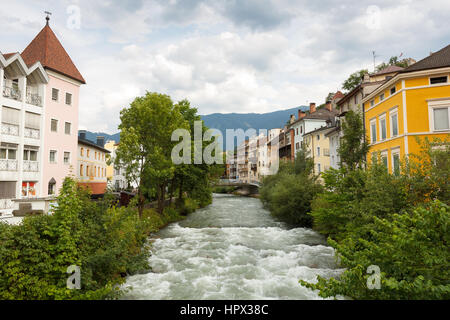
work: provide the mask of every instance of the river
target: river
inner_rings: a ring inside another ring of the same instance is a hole
[[[299,279],[315,281],[317,274],[325,277],[337,276],[342,271],[336,267],[333,248],[327,246],[324,238],[310,229],[298,228],[290,228],[283,223],[274,220],[258,199],[228,195],[214,195],[213,203],[207,207],[196,211],[180,222],[172,224],[152,236],[152,255],[149,262],[153,272],[129,276],[124,286],[132,289],[122,298],[127,299],[168,299],[193,300],[216,299],[220,300],[237,299],[320,299],[316,293],[303,287],[298,283]]]

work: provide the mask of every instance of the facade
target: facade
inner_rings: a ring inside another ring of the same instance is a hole
[[[393,77],[399,72],[403,70],[403,68],[395,66],[388,66],[388,67],[376,73],[365,75],[361,84],[345,95],[339,98],[339,99],[336,103],[337,109],[339,113],[336,118],[336,128],[328,133],[327,136],[330,141],[330,167],[337,169],[340,167],[340,158],[338,152],[340,141],[343,135],[340,125],[345,118],[345,114],[350,110],[364,114],[362,108],[362,100],[378,87]]]
[[[43,137],[44,142],[43,155],[43,163],[42,192],[43,196],[57,195],[65,177],[71,173],[75,174],[77,161],[77,142],[79,91],[81,85],[86,83],[84,79],[50,27],[47,19],[47,24],[32,41],[23,52],[22,56],[26,64],[30,65],[39,61],[47,72],[49,80],[45,88],[45,97]]]
[[[0,216],[12,215],[13,210],[19,209],[19,202],[14,200],[35,200],[43,196],[43,174],[42,165],[44,161],[44,117],[45,87],[49,80],[47,73],[39,62],[27,66],[20,53],[6,54],[0,54],[0,69],[1,87],[0,104],[2,109],[0,115],[1,134],[0,141]],[[30,209],[43,210],[45,203],[34,204]]]
[[[450,45],[401,71],[384,83],[363,99],[366,133],[370,140],[369,162],[380,153],[382,161],[391,173],[399,170],[401,158],[412,153],[419,154],[419,147],[415,138],[435,137],[446,139],[450,138],[450,84],[449,80],[450,74]]]
[[[0,54],[1,97],[0,102],[2,109],[0,119],[1,124],[0,177],[0,214],[22,215],[33,212],[47,212],[65,177],[75,170],[76,165],[79,88],[85,81],[60,43],[51,29],[47,20],[47,24],[31,42],[22,53]]]
[[[325,135],[335,128],[330,126],[326,126],[307,133],[304,136],[304,142],[307,154],[307,156],[313,159],[314,163],[314,174],[320,174],[329,169],[331,165],[330,154],[330,139]]]
[[[121,191],[127,189],[128,185],[126,178],[124,169],[114,165],[114,161],[116,157],[116,151],[119,145],[114,140],[110,140],[105,144],[104,148],[110,152],[110,156],[111,164],[107,166],[106,173],[107,178],[108,186],[109,187],[116,191]]]
[[[93,195],[104,194],[107,188],[107,155],[111,152],[104,148],[104,137],[97,137],[97,142],[95,143],[86,139],[85,132],[81,130],[78,140],[78,155],[77,176],[79,185],[90,189]]]

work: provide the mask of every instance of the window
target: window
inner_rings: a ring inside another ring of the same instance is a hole
[[[381,155],[381,162],[387,169],[388,167],[388,158],[386,150],[385,152],[382,152]]]
[[[448,82],[447,76],[443,76],[439,77],[436,77],[430,78],[430,84],[436,84],[443,83],[447,83],[447,80]]]
[[[398,149],[392,151],[392,163],[393,167],[392,172],[394,175],[399,175],[400,171],[400,154]]]
[[[94,157],[95,160],[97,160],[97,152],[95,152]]]
[[[296,149],[299,149],[300,147],[300,145],[297,141],[296,145]]]
[[[58,101],[59,95],[59,90],[54,88],[52,88],[52,100],[54,101]]]
[[[296,135],[298,135],[299,134],[298,129],[297,127],[296,129]]]
[[[321,171],[321,164],[317,164],[318,168],[318,172],[320,175]]]
[[[72,94],[70,93],[66,93],[65,102],[66,105],[71,105],[72,103]]]
[[[87,149],[87,156],[89,159],[90,155],[90,151],[91,150]]]
[[[51,131],[53,132],[57,132],[58,122],[59,121],[55,119],[51,119]]]
[[[50,163],[56,163],[56,159],[57,151],[53,150],[51,150],[49,155],[49,159]]]
[[[71,133],[71,123],[67,122],[65,122],[65,134],[66,134],[70,135]]]
[[[385,140],[387,136],[386,125],[386,118],[384,114],[382,117],[381,115],[379,122],[380,120],[380,128],[381,140]]]
[[[373,107],[375,103],[374,99],[373,101],[372,99],[370,102],[370,107]]]
[[[35,197],[36,195],[36,183],[34,182],[28,182],[24,181],[23,183],[22,181],[22,196],[25,197]]]
[[[37,151],[35,150],[24,149],[24,153],[23,160],[26,161],[37,161]]]
[[[396,87],[395,86],[390,89],[390,94],[393,95],[396,91]]]
[[[356,106],[357,102],[357,95],[355,95],[354,98],[354,103]]]
[[[383,92],[380,96],[380,102],[384,100],[385,96],[385,95]]]
[[[87,176],[91,175],[89,173],[89,166],[86,166],[86,176]]]
[[[16,197],[16,182],[12,182],[0,181],[0,199],[11,199]]]
[[[375,143],[377,140],[376,124],[376,120],[375,119],[370,122],[371,134],[371,139],[372,143]]]
[[[70,152],[64,152],[64,164],[70,164]]]
[[[317,147],[317,156],[320,156],[320,147]]]
[[[80,166],[80,176],[83,176],[83,172],[85,171],[83,171],[84,167],[82,163]]]
[[[84,149],[82,146],[80,149],[80,155],[83,156],[84,154]]]
[[[48,186],[48,194],[51,195],[55,194],[55,191],[56,183],[53,178],[49,183]]]
[[[300,132],[302,135],[303,131],[303,126],[301,126],[300,128]]]
[[[393,110],[395,111],[391,111],[390,116],[390,123],[391,137],[395,137],[398,136],[398,115],[397,110]]]
[[[449,126],[449,121],[450,123],[449,116],[449,107],[445,107],[443,108],[433,108],[433,120],[434,124],[433,129],[436,130],[446,130],[450,129]]]
[[[320,135],[317,135],[317,140],[320,140]]]
[[[8,144],[6,143],[2,143],[0,149],[0,159],[5,160],[16,160],[17,158],[17,145]],[[12,170],[17,170],[17,165],[13,165],[13,167],[7,169]]]

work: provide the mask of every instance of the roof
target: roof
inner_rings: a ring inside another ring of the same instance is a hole
[[[425,58],[413,64],[407,68],[400,72],[403,73],[431,69],[446,67],[450,67],[450,45],[447,46]]]
[[[16,54],[18,52],[12,52],[14,53],[9,53],[3,54],[4,58],[7,59],[12,56]]]
[[[399,72],[405,69],[402,67],[397,66],[393,65],[391,65],[379,71],[372,75],[376,76],[391,73]]]
[[[55,71],[84,84],[86,83],[83,77],[48,24],[46,25],[24,50],[21,55],[26,64],[30,66],[39,61],[44,68]]]
[[[78,144],[81,144],[93,147],[106,153],[111,153],[110,151],[104,148],[89,140],[83,139],[79,137],[78,138]]]
[[[331,127],[327,126],[323,126],[321,127],[316,129],[308,132],[303,135],[305,136],[311,134],[317,133],[322,131],[326,130],[328,131],[324,134],[330,133],[328,132],[331,131],[335,129],[337,127],[333,126]]]
[[[344,97],[345,96],[341,91],[337,91],[336,93],[332,98],[332,100],[340,99]]]

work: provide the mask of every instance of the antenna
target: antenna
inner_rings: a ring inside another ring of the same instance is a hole
[[[45,15],[46,13],[46,18],[45,18],[47,22],[46,21],[47,26],[49,24],[50,16],[51,14],[52,16],[52,13],[48,11],[44,11]]]
[[[376,55],[376,51],[372,51],[373,57],[374,71],[374,73],[376,69],[376,65],[375,60],[377,56],[378,58],[378,55]]]

